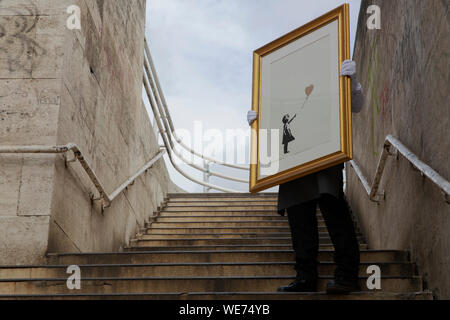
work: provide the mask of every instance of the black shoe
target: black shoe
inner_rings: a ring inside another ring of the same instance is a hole
[[[278,292],[316,292],[317,290],[317,282],[315,281],[301,280],[296,280],[287,286],[283,286],[277,289]]]
[[[357,281],[351,281],[335,280],[331,280],[327,285],[327,290],[326,290],[328,294],[348,294],[352,292],[357,292],[361,291],[361,289]]]

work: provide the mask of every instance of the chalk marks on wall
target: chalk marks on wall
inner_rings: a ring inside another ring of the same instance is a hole
[[[374,156],[378,156],[378,152],[377,150],[379,145],[376,140],[375,128],[376,122],[380,120],[383,122],[387,121],[391,106],[390,101],[390,93],[391,82],[390,77],[388,74],[385,79],[380,78],[381,74],[380,70],[384,67],[379,62],[379,46],[380,38],[379,34],[375,36],[370,45],[370,51],[372,55],[371,60],[371,64],[369,65],[368,76],[368,82],[369,106],[371,114],[371,140],[372,152]]]
[[[380,95],[381,112],[382,120],[386,122],[390,109],[390,89],[391,83],[390,79],[386,79],[384,85]]]
[[[368,91],[370,99],[369,104],[371,115],[371,138],[372,152],[375,156],[379,155],[376,149],[375,140],[375,114],[378,113],[379,115],[379,102],[377,98],[376,93],[378,90],[378,83],[375,78],[376,74],[378,70],[378,46],[379,38],[377,35],[372,42],[370,51],[372,55],[371,64],[369,65],[368,80]]]
[[[32,69],[32,65],[31,61],[33,57],[42,56],[47,54],[46,50],[33,38],[34,31],[39,20],[39,11],[34,2],[28,0],[26,4],[22,5],[20,9],[14,7],[1,9],[7,11],[8,15],[4,15],[0,16],[0,54],[4,55],[9,72],[25,71],[27,73],[31,74]],[[0,0],[0,5],[2,4],[3,0]]]

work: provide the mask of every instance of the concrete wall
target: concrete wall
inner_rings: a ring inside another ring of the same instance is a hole
[[[142,101],[142,75],[145,15],[145,0],[0,0],[0,145],[58,145],[75,142],[80,148],[109,194],[137,171],[158,152],[158,145]],[[72,163],[66,168],[62,156],[0,155],[0,264],[19,264],[43,262],[45,252],[109,251],[121,249],[153,213],[163,200],[171,183],[164,162],[160,161],[127,191],[121,195],[102,213],[98,206],[90,204],[89,193],[95,190],[78,163]],[[67,7],[74,4],[81,8],[81,30],[66,29]]]
[[[359,68],[358,73],[367,98],[364,112],[353,117],[353,129],[355,157],[367,178],[372,182],[385,136],[393,134],[424,161],[448,180],[450,175],[449,157],[450,143],[450,110],[448,106],[450,65],[449,58],[450,43],[449,2],[444,0],[395,0],[372,0],[362,2],[354,56]],[[386,192],[386,200],[379,205],[370,202],[353,169],[347,168],[348,184],[347,195],[354,211],[358,215],[370,247],[376,249],[410,249],[428,288],[441,298],[450,299],[450,211],[439,189],[413,169],[407,160],[401,157],[389,159],[381,186]],[[368,18],[367,7],[372,4],[379,5],[381,9],[381,30],[368,30],[365,25]]]
[[[61,103],[60,99],[61,85],[60,77],[63,60],[64,32],[57,22],[65,8],[63,1],[54,1],[54,6],[44,2],[31,1],[3,0],[0,3],[0,145],[55,145],[57,141],[57,127],[58,115]],[[24,156],[20,155],[0,156],[0,263],[18,263],[42,259],[47,246],[54,178],[54,156]]]

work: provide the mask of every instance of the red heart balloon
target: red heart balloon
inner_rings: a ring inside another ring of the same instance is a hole
[[[314,85],[309,85],[311,86],[306,87],[305,92],[308,97],[310,96],[314,89]]]

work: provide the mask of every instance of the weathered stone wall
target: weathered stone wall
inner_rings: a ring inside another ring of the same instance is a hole
[[[158,152],[158,144],[141,99],[145,12],[145,0],[0,0],[0,145],[60,145],[72,142],[78,145],[109,194],[138,170]],[[12,155],[0,157],[0,264],[42,263],[45,252],[90,251],[106,251],[117,250],[124,246],[162,202],[168,189],[170,182],[164,162],[160,161],[102,213],[97,205],[92,205],[88,194],[96,190],[78,163],[71,163],[66,167],[61,156]],[[81,30],[66,29],[67,7],[74,4],[81,8]]]
[[[447,180],[450,176],[449,156],[450,144],[450,109],[448,105],[450,59],[450,31],[449,2],[445,0],[372,0],[362,2],[354,56],[359,68],[358,73],[367,98],[365,108],[362,113],[353,117],[355,159],[361,166],[366,177],[372,181],[385,137],[390,133],[401,141],[423,161],[431,166]],[[347,194],[353,209],[360,219],[370,247],[376,249],[410,249],[428,288],[441,298],[450,298],[450,210],[438,188],[412,168],[408,161],[400,156],[398,160],[389,159],[381,185],[386,193],[386,200],[379,205],[370,202],[353,169],[347,168],[348,182]],[[367,7],[373,4],[381,7],[381,30],[367,30],[366,23],[368,18]]]
[[[61,81],[60,76],[64,53],[64,29],[59,26],[65,8],[64,1],[55,1],[51,6],[49,1],[0,0],[0,145],[55,145],[57,141],[57,123],[60,104]],[[42,259],[47,248],[47,244],[54,179],[54,156],[29,156],[17,155],[5,156],[0,155],[0,263],[20,263]]]

